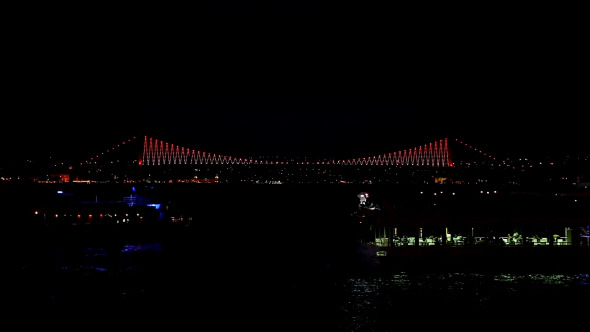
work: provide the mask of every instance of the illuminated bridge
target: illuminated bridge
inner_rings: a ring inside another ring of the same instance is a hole
[[[289,163],[287,162],[282,162],[233,157],[189,149],[155,139],[146,136],[144,140],[142,157],[140,161],[143,165],[197,164],[258,164]],[[380,155],[343,160],[339,160],[308,162],[298,162],[298,164],[330,164],[353,165],[425,165],[445,167],[453,166],[452,165],[447,138],[421,146]]]
[[[150,137],[144,136],[143,143],[138,152],[137,165],[144,165],[255,165],[356,165],[417,166],[446,167],[455,167],[454,155],[458,146],[478,155],[483,159],[495,160],[495,158],[472,146],[457,139],[451,140],[447,138],[397,151],[393,151],[371,156],[360,156],[348,159],[342,159],[307,161],[283,161],[234,156],[219,154],[207,151],[201,151]],[[124,146],[138,141],[137,137],[133,137],[80,164],[95,164],[109,154],[119,150]]]

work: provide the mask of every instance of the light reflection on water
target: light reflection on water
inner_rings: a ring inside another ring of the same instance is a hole
[[[511,317],[523,321],[533,319],[531,312],[538,316],[549,314],[559,317],[560,313],[571,315],[576,311],[588,314],[590,306],[590,275],[570,273],[491,273],[405,272],[375,273],[371,272],[335,277],[330,280],[318,270],[301,273],[302,277],[277,273],[269,269],[257,270],[251,266],[241,271],[233,266],[227,269],[205,270],[189,255],[171,263],[165,246],[155,243],[128,243],[106,247],[88,247],[67,251],[55,251],[53,268],[49,267],[45,272],[47,282],[43,288],[31,288],[27,305],[33,302],[57,308],[98,303],[124,307],[157,308],[167,302],[173,303],[197,299],[212,312],[223,311],[248,310],[254,302],[267,301],[256,310],[271,312],[278,316],[299,320],[300,325],[320,324],[336,331],[396,331],[400,323],[415,322],[417,327],[438,326],[444,321],[463,320],[467,317],[482,317],[486,318]],[[251,321],[258,323],[257,318],[247,313]],[[39,276],[31,274],[32,279],[37,280]],[[318,275],[324,279],[310,277]]]
[[[354,277],[345,280],[343,284],[344,300],[341,306],[342,317],[340,326],[342,331],[392,331],[397,329],[398,323],[416,319],[417,326],[424,326],[430,324],[437,326],[453,317],[462,317],[460,320],[470,317],[486,318],[495,321],[502,317],[514,317],[517,323],[525,324],[526,319],[542,320],[544,314],[549,314],[553,317],[572,315],[590,312],[590,274],[510,273],[422,273],[394,273],[387,275]]]
[[[402,272],[398,273],[367,275],[345,279],[342,286],[351,299],[358,299],[370,305],[372,297],[390,293],[413,293],[428,292],[432,295],[437,294],[452,297],[459,293],[475,295],[480,303],[485,297],[481,295],[493,289],[495,296],[501,296],[513,292],[520,292],[525,286],[528,292],[546,292],[552,290],[561,290],[571,288],[584,292],[590,292],[590,274],[572,273],[568,274],[550,273],[477,273],[459,272],[455,273],[441,272]],[[81,249],[82,255],[74,255],[61,260],[62,265],[57,268],[63,270],[81,270],[101,272],[111,270],[109,264],[123,271],[137,270],[138,258],[144,255],[153,255],[165,252],[159,242],[152,243],[128,243],[116,248],[96,247],[89,247]]]

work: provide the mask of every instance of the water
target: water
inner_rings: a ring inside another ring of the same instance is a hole
[[[421,319],[435,318],[441,321],[422,321],[420,325],[457,325],[462,328],[466,322],[478,321],[485,324],[502,320],[515,326],[526,326],[530,324],[541,323],[544,314],[549,314],[561,321],[560,314],[569,317],[588,312],[589,301],[589,274],[545,274],[491,273],[431,273],[398,273],[382,276],[371,276],[347,279],[344,284],[347,301],[340,309],[346,313],[343,326],[345,330],[356,331],[395,331],[393,322],[405,321],[409,318]]]
[[[43,186],[19,190],[3,197],[13,208],[6,220],[19,217],[27,224],[7,226],[3,235],[9,255],[5,265],[4,302],[24,326],[36,322],[31,317],[43,317],[45,324],[84,326],[126,326],[132,328],[150,328],[157,325],[172,329],[203,327],[208,330],[256,330],[395,331],[403,328],[434,328],[473,329],[473,318],[478,326],[518,327],[566,327],[577,321],[583,322],[590,309],[590,279],[588,271],[448,271],[421,269],[381,270],[366,265],[360,260],[354,230],[346,223],[356,203],[358,187],[305,187],[295,191],[278,186],[237,187],[225,193],[222,186],[204,186],[195,191],[159,187],[153,194],[172,210],[192,219],[191,223],[178,223],[168,227],[121,225],[113,227],[93,227],[47,228],[24,216],[40,205],[54,206],[55,187]],[[115,189],[86,186],[66,189],[85,200],[100,199],[108,200],[127,195],[128,185]]]
[[[108,247],[81,247],[65,250],[51,249],[35,264],[24,266],[17,274],[18,301],[11,303],[12,308],[26,308],[29,313],[35,312],[55,315],[67,313],[69,321],[90,315],[105,321],[116,319],[128,322],[142,316],[138,323],[143,325],[151,314],[159,324],[168,319],[178,323],[193,319],[213,324],[219,316],[222,323],[271,330],[318,328],[322,327],[332,331],[394,331],[399,324],[407,324],[415,319],[422,326],[435,326],[442,323],[441,319],[515,319],[519,324],[544,314],[568,317],[587,314],[590,307],[590,275],[583,273],[546,273],[402,271],[392,272],[359,271],[340,273],[333,271],[329,265],[321,266],[312,262],[274,263],[272,254],[265,259],[238,252],[233,257],[202,254],[187,248],[169,248],[162,243],[134,243]],[[431,317],[426,321],[420,321],[421,317]]]
[[[321,328],[333,331],[396,331],[398,326],[415,322],[423,327],[440,325],[449,320],[459,323],[472,319],[496,321],[500,319],[515,320],[512,324],[523,324],[549,314],[560,322],[563,318],[587,314],[590,307],[590,275],[583,273],[431,272],[418,271],[385,272],[363,271],[339,273],[326,266],[298,263],[288,264],[269,261],[236,252],[236,256],[207,256],[184,248],[179,252],[160,243],[135,243],[114,247],[82,247],[65,251],[54,250],[35,266],[28,266],[18,273],[18,300],[12,307],[26,308],[27,312],[50,313],[52,317],[66,313],[68,322],[90,316],[106,321],[125,322],[143,326],[169,321],[178,324],[195,320],[208,324],[221,323],[220,328],[255,328],[265,330],[300,330]]]

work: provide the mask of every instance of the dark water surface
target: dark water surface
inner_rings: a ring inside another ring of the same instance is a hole
[[[332,187],[299,186],[294,189],[287,186],[219,186],[139,188],[138,194],[160,201],[176,214],[192,218],[190,223],[109,226],[47,227],[26,216],[36,208],[63,204],[54,194],[58,185],[4,189],[6,231],[3,235],[7,256],[4,287],[5,303],[23,325],[38,323],[33,316],[49,324],[88,326],[124,326],[138,328],[164,327],[168,329],[255,330],[395,331],[404,328],[440,328],[447,326],[462,330],[471,329],[474,318],[479,326],[501,326],[540,327],[585,321],[590,307],[590,274],[583,268],[572,271],[448,271],[421,269],[381,270],[365,263],[359,253],[355,229],[349,214],[356,209],[358,192],[367,187],[340,186]],[[106,187],[88,185],[62,188],[81,201],[117,200],[130,193],[130,186]]]

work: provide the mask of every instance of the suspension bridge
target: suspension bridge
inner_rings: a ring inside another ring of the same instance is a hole
[[[454,154],[459,147],[478,155],[483,159],[494,161],[496,158],[479,149],[460,140],[444,138],[420,145],[376,155],[354,157],[356,158],[307,161],[284,161],[235,156],[220,154],[208,151],[202,151],[144,135],[140,150],[132,153],[138,153],[137,164],[147,166],[176,165],[314,165],[341,165],[374,166],[380,165],[391,166],[419,166],[442,167],[455,167]],[[93,164],[127,145],[138,142],[138,137],[133,137],[93,156],[80,164]]]

